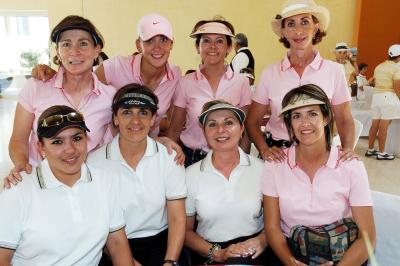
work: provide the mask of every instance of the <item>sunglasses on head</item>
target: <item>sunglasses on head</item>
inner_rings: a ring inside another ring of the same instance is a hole
[[[53,115],[46,118],[45,118],[41,124],[41,127],[48,127],[57,126],[64,122],[64,121],[75,122],[84,122],[84,118],[82,114],[78,112],[73,112],[63,115]]]

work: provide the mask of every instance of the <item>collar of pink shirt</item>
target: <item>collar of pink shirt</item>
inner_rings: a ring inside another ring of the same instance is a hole
[[[313,60],[308,66],[309,66],[315,70],[319,70],[320,69],[322,65],[323,59],[320,55],[318,51],[314,51],[315,55],[315,56]],[[291,63],[289,60],[289,56],[290,52],[287,52],[285,57],[284,58],[281,62],[281,71],[286,71],[292,67]]]
[[[227,80],[231,80],[234,76],[234,73],[232,69],[227,65],[225,65],[225,74],[223,75],[223,79]],[[205,65],[203,64],[202,63],[196,71],[194,76],[195,80],[199,80],[206,79],[206,77],[202,74],[201,70],[204,69]]]
[[[63,84],[62,86],[64,76],[63,75],[65,71],[65,70],[61,65],[55,77],[55,81],[54,86],[55,87],[59,89],[63,89]],[[99,95],[101,94],[101,90],[99,88],[99,84],[100,82],[95,74],[92,72],[93,83],[94,85],[91,91],[93,93],[97,95]]]
[[[134,76],[136,80],[138,80],[142,81],[140,67],[141,65],[142,55],[143,57],[142,53],[138,53],[140,54],[133,55],[132,64],[132,68],[133,76]],[[160,84],[168,80],[173,80],[175,77],[171,68],[168,62],[167,62],[165,66],[166,70],[166,74],[161,81]]]
[[[334,169],[338,167],[338,162],[339,164],[338,158],[339,160],[339,150],[337,147],[333,146],[331,146],[331,148],[328,160],[325,165],[326,166],[332,169]],[[298,167],[295,156],[296,154],[296,145],[292,145],[291,147],[287,149],[287,162],[288,164],[291,169]]]

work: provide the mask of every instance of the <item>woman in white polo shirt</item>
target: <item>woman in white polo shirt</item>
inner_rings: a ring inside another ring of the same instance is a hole
[[[118,172],[122,177],[119,190],[126,223],[125,231],[132,249],[133,258],[143,265],[176,265],[183,244],[185,231],[185,217],[184,200],[186,196],[185,174],[183,166],[178,166],[174,161],[174,155],[170,155],[165,147],[148,136],[150,129],[154,123],[158,100],[156,95],[147,87],[137,84],[128,84],[120,89],[115,95],[112,103],[113,123],[119,130],[119,134],[111,142],[89,155],[88,161],[94,164],[103,164],[108,161],[114,161],[120,166],[109,170],[111,172]]]
[[[187,224],[185,245],[194,252],[191,254],[193,265],[214,262],[228,264],[268,265],[266,259],[266,250],[267,243],[263,228],[263,216],[261,182],[261,176],[264,163],[259,159],[246,154],[243,150],[238,147],[244,128],[245,113],[239,108],[220,100],[205,103],[202,112],[198,119],[203,128],[204,135],[211,149],[205,158],[187,168],[186,173],[188,192],[186,203]],[[197,219],[198,224],[196,230],[194,225]]]
[[[115,175],[111,179],[105,170],[111,163],[104,165],[104,169],[84,164],[87,154],[87,129],[82,114],[67,106],[54,106],[45,110],[39,118],[37,131],[39,152],[46,158],[30,174],[22,173],[23,180],[19,185],[4,191],[0,194],[0,207],[2,214],[0,218],[0,265],[97,265],[101,257],[102,249],[105,243],[111,256],[114,265],[133,265],[133,261],[126,236],[123,229],[125,225],[122,211],[119,206],[118,190],[117,192],[119,178]]]

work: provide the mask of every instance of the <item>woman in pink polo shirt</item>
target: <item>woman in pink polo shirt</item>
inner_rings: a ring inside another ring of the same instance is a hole
[[[266,162],[262,180],[262,186],[264,197],[264,220],[268,243],[284,265],[332,265],[340,261],[339,265],[362,265],[368,258],[367,250],[362,232],[366,233],[374,245],[375,239],[375,230],[371,197],[366,170],[362,162],[358,160],[337,161],[340,153],[337,147],[332,146],[333,122],[333,113],[329,98],[319,86],[311,84],[307,84],[294,89],[286,94],[282,102],[282,109],[279,115],[283,119],[292,142],[297,143],[285,151],[286,158],[282,163]],[[336,223],[345,223],[356,232],[358,226],[358,236],[349,232],[337,230],[331,239],[323,238],[315,241],[310,238],[302,238],[302,234],[296,235],[296,228],[300,225],[307,227],[315,227]],[[301,253],[293,246],[302,246]],[[325,253],[321,251],[327,248],[331,251]],[[293,243],[293,235],[298,237]],[[289,249],[287,242],[291,244]]]
[[[164,17],[156,13],[152,13],[142,17],[139,21],[137,27],[137,31],[138,37],[136,41],[136,46],[138,53],[126,56],[116,56],[104,61],[96,68],[95,72],[99,80],[105,84],[111,85],[118,89],[128,84],[135,83],[145,85],[154,91],[160,101],[154,125],[151,129],[150,136],[155,138],[159,133],[159,126],[162,118],[166,116],[172,100],[178,81],[182,75],[179,67],[169,64],[168,61],[170,53],[173,47],[173,33],[171,23]],[[56,72],[46,65],[40,65],[32,71],[33,76],[45,80],[46,80]]]
[[[273,161],[284,161],[285,155],[282,148],[290,146],[289,138],[282,119],[278,115],[281,109],[281,101],[285,94],[291,89],[303,84],[313,83],[323,88],[333,106],[335,120],[342,145],[341,159],[345,160],[353,156],[353,146],[355,138],[354,129],[354,122],[350,110],[350,97],[345,76],[341,65],[332,61],[323,59],[315,47],[326,34],[330,18],[328,10],[324,7],[315,4],[314,0],[298,0],[294,1],[288,1],[283,5],[282,10],[271,22],[274,33],[279,36],[281,42],[289,50],[284,59],[269,66],[263,72],[258,87],[253,95],[248,117],[246,124],[248,132],[264,160]],[[261,122],[270,106],[271,114],[268,122],[269,130],[266,140],[260,130]]]
[[[174,100],[173,119],[167,133],[168,137],[175,141],[181,141],[186,156],[185,161],[186,167],[196,162],[205,156],[209,149],[198,120],[203,104],[211,100],[222,99],[227,101],[235,106],[246,110],[251,101],[249,83],[246,77],[239,74],[235,74],[228,65],[224,62],[226,57],[232,49],[232,38],[234,35],[234,29],[231,23],[224,20],[214,19],[212,20],[200,20],[194,27],[190,36],[196,39],[195,43],[197,51],[200,55],[203,63],[196,72],[184,76],[179,82]],[[185,129],[182,128],[185,123]]]
[[[102,36],[90,21],[78,16],[68,16],[55,26],[51,33],[51,41],[55,43],[57,53],[53,62],[61,66],[58,71],[49,81],[45,82],[31,78],[20,93],[16,110],[13,130],[9,146],[9,153],[14,166],[9,176],[21,179],[19,172],[24,171],[30,173],[33,166],[37,165],[43,158],[37,148],[37,120],[41,113],[51,105],[66,105],[75,109],[82,113],[87,120],[87,124],[90,130],[88,134],[88,151],[92,150],[101,145],[103,141],[111,140],[111,136],[104,136],[111,118],[111,100],[115,92],[114,87],[105,85],[98,81],[97,77],[92,72],[92,67],[97,63],[97,59],[104,44]]]

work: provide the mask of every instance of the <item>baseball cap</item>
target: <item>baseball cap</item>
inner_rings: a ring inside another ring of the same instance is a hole
[[[139,21],[137,27],[137,32],[139,37],[144,41],[146,41],[152,38],[157,35],[161,35],[165,36],[171,40],[173,40],[173,33],[171,23],[164,17],[156,13],[152,13],[142,17]]]
[[[388,51],[388,55],[391,57],[395,57],[400,55],[400,44],[395,44],[391,46]]]
[[[350,51],[350,49],[346,43],[344,42],[341,42],[337,43],[335,47],[335,51]]]

